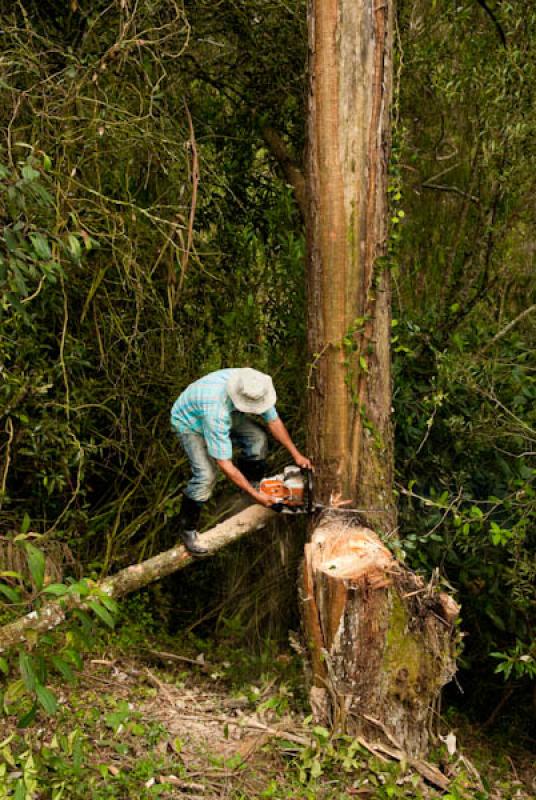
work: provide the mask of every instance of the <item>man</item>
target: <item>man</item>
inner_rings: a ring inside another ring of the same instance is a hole
[[[209,552],[198,541],[197,527],[203,505],[211,496],[217,476],[216,466],[237,486],[248,494],[258,503],[267,507],[274,505],[272,498],[252,486],[264,476],[268,443],[265,431],[245,414],[256,414],[263,418],[272,436],[288,450],[297,465],[304,468],[312,468],[310,460],[301,454],[295,446],[275,408],[276,394],[271,377],[252,368],[231,368],[213,372],[189,385],[176,400],[171,410],[171,423],[190,461],[192,475],[185,489],[179,520],[180,536],[188,551],[195,556]],[[234,443],[240,447],[241,453],[236,465],[232,461]]]

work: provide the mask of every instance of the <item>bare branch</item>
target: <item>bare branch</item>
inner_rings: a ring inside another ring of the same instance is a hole
[[[130,566],[96,584],[97,588],[111,597],[118,598],[137,590],[190,564],[193,558],[180,544],[139,564]],[[87,598],[74,595],[65,600],[52,602],[1,628],[0,629],[0,652],[4,652],[11,647],[24,641],[35,632],[43,633],[56,627],[64,621],[68,612],[75,608],[83,608],[87,603]],[[207,546],[212,554],[229,543],[265,526],[275,516],[273,511],[258,505],[254,505],[217,525],[202,536],[203,544]]]
[[[512,328],[536,309],[536,304],[533,304],[518,315],[488,342],[480,352],[483,353],[487,351],[491,347],[500,339],[504,337]]]

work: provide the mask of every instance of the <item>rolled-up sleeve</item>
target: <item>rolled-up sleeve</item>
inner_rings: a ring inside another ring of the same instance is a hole
[[[272,422],[278,419],[278,414],[274,405],[265,412],[261,414],[262,419],[267,423]]]

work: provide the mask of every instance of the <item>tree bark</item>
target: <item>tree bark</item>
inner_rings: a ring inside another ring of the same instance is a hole
[[[118,598],[137,590],[186,566],[194,560],[181,544],[139,564],[130,566],[96,584],[96,588],[111,597]],[[15,645],[53,628],[62,623],[71,609],[86,607],[89,598],[76,595],[68,595],[63,600],[51,602],[11,623],[0,628],[0,653]],[[201,535],[202,543],[209,548],[211,554],[233,541],[268,524],[270,520],[279,519],[270,509],[254,504]]]
[[[305,548],[301,600],[311,656],[311,703],[317,721],[395,746],[412,757],[421,756],[428,748],[430,730],[442,686],[455,674],[454,641],[454,624],[459,608],[449,596],[425,585],[423,579],[398,564],[374,532],[357,524],[349,517],[344,523],[327,515],[315,530],[312,540]]]
[[[308,449],[315,465],[317,494],[325,504],[339,496],[362,508],[363,528],[351,514],[322,516],[306,549],[301,585],[303,627],[310,654],[311,702],[317,721],[361,735],[371,736],[414,757],[425,752],[441,688],[454,674],[454,622],[459,608],[450,598],[426,588],[423,581],[398,564],[371,528],[387,537],[396,530],[396,510],[393,486],[393,447],[390,351],[391,325],[389,272],[382,259],[387,249],[387,187],[392,76],[392,0],[309,0],[309,113],[307,170],[308,192],[308,325],[310,346]]]
[[[322,499],[327,502],[331,493],[338,493],[362,508],[382,508],[381,528],[386,532],[394,529],[397,521],[392,489],[393,473],[393,439],[391,416],[390,321],[390,275],[378,260],[386,253],[387,176],[390,136],[389,112],[392,80],[392,0],[309,0],[309,113],[307,166],[309,193],[308,234],[309,258],[308,284],[310,377],[309,451],[314,459]]]

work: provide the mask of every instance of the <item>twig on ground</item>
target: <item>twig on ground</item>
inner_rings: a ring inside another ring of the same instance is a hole
[[[378,726],[387,737],[390,742],[394,745],[395,749],[390,748],[380,742],[370,743],[362,737],[358,737],[358,742],[364,747],[375,755],[378,755],[378,751],[398,761],[404,761],[416,771],[429,783],[445,791],[449,788],[449,780],[437,767],[422,760],[414,758],[405,753],[394,737],[390,734],[382,723],[374,718],[362,715],[369,721]]]
[[[163,661],[175,661],[188,664],[201,668],[205,671],[215,669],[215,666],[207,662],[194,659],[165,651],[160,651],[149,648],[145,648],[145,652],[149,653],[162,660]]]

